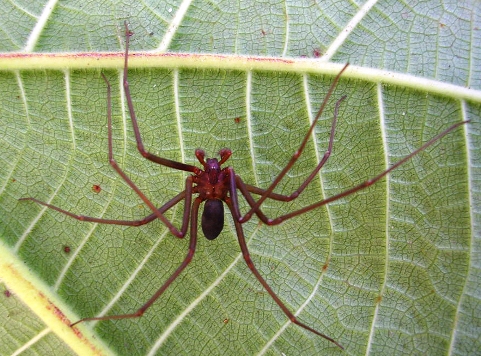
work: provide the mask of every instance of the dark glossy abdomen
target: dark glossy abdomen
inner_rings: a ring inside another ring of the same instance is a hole
[[[219,235],[223,228],[224,222],[224,208],[222,200],[212,199],[214,200],[207,200],[205,203],[201,221],[202,230],[206,238],[210,240],[214,239]]]

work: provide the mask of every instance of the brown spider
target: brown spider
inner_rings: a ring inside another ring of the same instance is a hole
[[[292,167],[302,153],[310,136],[342,74],[348,66],[348,64],[337,74],[328,91],[314,120],[299,147],[284,168],[266,190],[247,184],[237,175],[232,167],[221,167],[232,155],[231,150],[226,148],[220,150],[219,154],[220,158],[205,158],[205,152],[197,148],[195,155],[202,166],[202,168],[157,156],[145,150],[139,130],[128,83],[128,60],[129,38],[132,34],[125,22],[126,45],[123,78],[123,84],[138,149],[141,155],[152,162],[175,169],[192,173],[186,178],[184,190],[159,208],[155,207],[118,165],[113,156],[112,143],[111,94],[110,82],[102,75],[107,85],[108,127],[108,153],[110,165],[135,192],[151,210],[152,214],[140,220],[131,221],[96,218],[75,214],[33,198],[23,198],[19,200],[29,200],[48,207],[78,220],[106,224],[133,226],[144,225],[156,219],[160,219],[175,237],[185,238],[190,220],[190,241],[187,255],[181,264],[148,301],[132,314],[126,314],[84,318],[71,324],[73,326],[83,321],[135,318],[140,317],[155,302],[190,263],[196,250],[199,210],[201,203],[205,202],[201,220],[201,226],[204,236],[211,241],[220,235],[224,225],[224,202],[232,214],[241,251],[247,265],[257,279],[282,310],[292,323],[326,339],[342,349],[341,345],[332,338],[314,329],[300,321],[284,304],[257,270],[250,256],[246,243],[242,225],[255,215],[266,225],[277,225],[288,219],[295,217],[366,188],[375,183],[392,171],[467,121],[456,123],[433,138],[413,152],[373,178],[343,192],[297,210],[273,219],[266,217],[260,208],[266,199],[270,199],[287,202],[296,199],[314,178],[327,161],[332,151],[335,129],[339,107],[345,96],[336,102],[327,151],[307,179],[291,195],[283,195],[272,192]],[[163,214],[183,200],[184,205],[182,224],[179,230]],[[250,207],[247,213],[241,214],[238,202],[238,190],[245,199]],[[260,196],[257,200],[252,195]]]

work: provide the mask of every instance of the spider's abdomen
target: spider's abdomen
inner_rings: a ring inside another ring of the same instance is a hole
[[[224,210],[223,201],[215,199],[210,199],[205,202],[204,209],[201,220],[201,224],[204,235],[207,239],[212,240],[218,236],[222,230],[224,225]]]

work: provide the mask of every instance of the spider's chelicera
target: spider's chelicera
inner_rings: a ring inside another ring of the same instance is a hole
[[[277,225],[289,219],[354,193],[375,183],[392,171],[467,121],[459,122],[446,129],[416,150],[373,178],[343,192],[300,209],[272,219],[265,216],[261,209],[262,203],[267,199],[287,202],[296,199],[316,176],[327,161],[332,151],[339,106],[346,96],[341,97],[335,104],[328,147],[323,157],[304,182],[290,196],[272,192],[301,155],[312,132],[342,74],[349,67],[347,63],[334,79],[325,97],[317,114],[299,147],[284,168],[266,190],[244,183],[240,176],[236,175],[232,167],[222,167],[232,154],[231,150],[224,148],[219,153],[220,158],[205,158],[204,151],[197,149],[195,154],[203,169],[157,156],[145,150],[139,130],[128,83],[128,60],[129,38],[132,34],[125,23],[126,44],[123,77],[123,84],[138,149],[142,156],[157,164],[192,173],[186,179],[184,190],[159,208],[155,207],[118,165],[113,156],[112,142],[111,87],[106,77],[102,74],[107,86],[108,155],[110,165],[135,192],[151,210],[152,214],[140,220],[125,220],[103,219],[74,214],[60,208],[33,198],[25,198],[19,199],[33,201],[81,221],[128,226],[140,226],[157,219],[161,220],[177,238],[184,238],[190,223],[190,240],[187,254],[182,263],[152,297],[134,313],[128,314],[84,318],[70,325],[73,326],[83,321],[122,319],[140,317],[155,302],[190,263],[195,253],[197,238],[199,206],[205,201],[201,221],[201,228],[206,238],[212,240],[219,236],[224,226],[224,202],[232,214],[238,241],[246,264],[261,284],[290,320],[294,324],[328,340],[338,347],[343,348],[336,340],[301,322],[284,304],[257,270],[250,256],[245,239],[242,225],[255,215],[266,225]],[[164,216],[165,212],[183,200],[184,206],[181,228],[177,228]],[[250,207],[246,214],[241,214],[238,202],[238,191],[244,197]]]

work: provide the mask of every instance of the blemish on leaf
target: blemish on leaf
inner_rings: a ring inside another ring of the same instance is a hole
[[[320,49],[319,48],[315,48],[313,51],[313,56],[316,58],[318,58],[322,56],[322,53]]]

